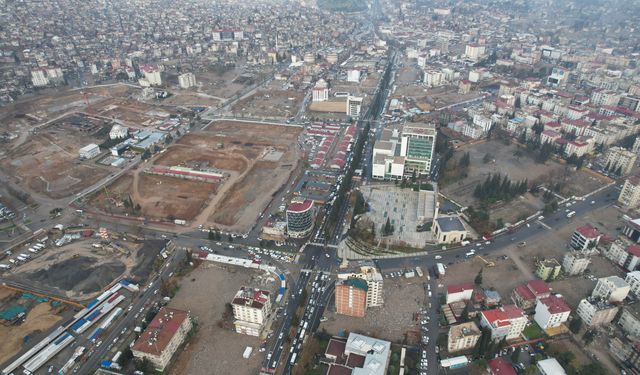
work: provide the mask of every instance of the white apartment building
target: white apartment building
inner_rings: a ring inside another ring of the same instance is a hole
[[[368,290],[367,288],[366,308],[383,306],[384,302],[384,284],[382,276],[374,266],[370,265],[363,265],[353,272],[338,273],[337,278],[340,280],[346,280],[350,278],[358,278],[366,281]]]
[[[85,159],[90,159],[99,155],[100,153],[100,149],[98,145],[92,143],[88,145],[83,147],[79,150],[79,154],[80,158]]]
[[[197,85],[196,78],[194,73],[189,72],[179,75],[178,78],[180,88],[184,89],[188,89],[189,88],[194,87]]]
[[[630,290],[629,285],[623,279],[615,275],[598,279],[598,282],[592,293],[592,297],[597,298],[602,298],[610,302],[621,302],[626,298]]]
[[[587,224],[577,228],[574,232],[570,240],[570,244],[573,249],[587,253],[595,252],[595,248],[599,241],[601,236],[600,232],[595,228],[589,224]]]
[[[603,299],[590,297],[586,299],[581,300],[576,311],[577,314],[587,326],[596,326],[610,323],[615,317],[618,311],[618,307],[610,304],[609,302]]]
[[[355,69],[354,69],[347,71],[347,81],[350,82],[358,83],[360,80],[360,71]]]
[[[402,131],[401,146],[400,155],[405,157],[405,163],[404,172],[406,176],[411,176],[415,171],[417,175],[430,173],[431,165],[434,153],[437,133],[434,125],[425,123],[406,123]]]
[[[440,71],[432,69],[428,70],[424,71],[423,83],[428,87],[434,87],[439,86],[444,84],[445,82],[444,74]]]
[[[627,273],[625,280],[625,282],[629,285],[630,289],[631,292],[638,298],[640,298],[640,271],[634,271]]]
[[[259,336],[266,322],[267,317],[270,313],[271,307],[270,293],[267,291],[256,289],[242,287],[236,294],[231,304],[233,309],[234,319],[234,324],[236,332],[253,336]]]
[[[630,243],[630,241],[624,241],[619,239],[611,243],[610,247],[603,252],[603,255],[610,260],[628,271],[634,271],[640,264],[640,245]]]
[[[484,45],[474,44],[468,44],[465,48],[465,57],[466,57],[472,60],[479,60],[485,53],[485,47]]]
[[[451,353],[465,350],[473,348],[476,344],[481,336],[481,332],[474,321],[451,326],[447,337],[448,345],[448,352]]]
[[[316,83],[312,90],[312,101],[315,102],[320,102],[327,101],[329,97],[329,91],[327,82],[323,79],[319,79]]]
[[[635,340],[640,339],[640,317],[636,308],[636,306],[624,306],[618,322],[619,325],[626,334]]]
[[[628,175],[632,170],[636,163],[637,158],[637,154],[634,153],[621,147],[611,147],[606,154],[604,165],[608,168],[609,171],[614,172],[620,169],[622,175]]]
[[[571,251],[564,255],[562,267],[564,274],[569,276],[582,274],[587,268],[590,263],[590,257],[583,253],[576,251]]]
[[[592,92],[590,100],[591,104],[595,106],[617,106],[620,100],[620,95],[614,91],[601,89],[597,89]]]
[[[358,118],[360,116],[363,99],[362,97],[348,96],[347,99],[346,104],[347,112],[347,116],[354,118]]]
[[[49,80],[47,76],[46,71],[39,69],[40,70],[35,70],[31,71],[31,75],[32,83],[35,87],[43,87],[49,85]]]
[[[505,305],[505,306],[491,310],[483,311],[481,313],[481,326],[490,329],[493,341],[499,341],[503,339],[509,340],[518,338],[526,326],[528,321],[528,320],[523,310],[514,305]]]
[[[571,312],[571,309],[563,298],[555,295],[550,296],[545,298],[539,299],[536,305],[534,319],[539,326],[543,329],[547,329],[556,327],[567,321]]]
[[[640,176],[632,176],[627,178],[620,193],[618,198],[618,202],[627,208],[637,208],[640,204]]]

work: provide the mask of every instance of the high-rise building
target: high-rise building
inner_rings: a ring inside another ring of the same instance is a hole
[[[418,123],[410,123],[405,125],[402,132],[401,147],[401,156],[405,156],[404,176],[411,176],[414,172],[418,175],[426,174],[430,173],[432,159],[434,154],[436,139],[436,130],[434,124]]]
[[[234,319],[234,324],[236,332],[253,336],[259,336],[262,330],[271,309],[270,292],[262,290],[242,287],[236,294],[231,304],[233,309]]]
[[[610,277],[599,278],[597,284],[592,293],[592,297],[602,298],[610,302],[621,302],[626,298],[630,290],[630,286],[625,281],[625,280],[617,276],[608,276]]]
[[[290,237],[295,238],[303,238],[309,235],[313,229],[314,219],[313,201],[306,199],[298,199],[300,200],[295,200],[288,206],[286,211],[287,225],[287,232]]]
[[[640,176],[632,176],[627,178],[620,193],[618,198],[618,202],[623,205],[627,208],[637,208],[640,204]]]
[[[632,170],[636,163],[637,158],[637,154],[634,153],[624,148],[620,147],[611,147],[606,154],[604,165],[611,172],[617,173],[620,172],[620,175],[628,175]]]
[[[48,85],[49,84],[49,80],[47,76],[46,71],[40,69],[38,70],[31,71],[32,84],[36,87],[43,87]]]
[[[597,250],[595,248],[599,241],[602,234],[596,228],[589,224],[587,224],[577,228],[574,232],[570,240],[570,244],[573,249],[587,253],[595,252]]]
[[[362,97],[348,96],[347,99],[346,103],[347,109],[347,116],[353,117],[354,118],[358,118],[360,115],[363,99]]]
[[[569,251],[564,257],[563,261],[562,268],[565,274],[569,276],[582,274],[587,268],[590,263],[590,258],[588,255],[575,251]]]
[[[468,44],[465,48],[465,56],[468,58],[472,60],[479,60],[485,53],[485,47],[484,45],[474,44]]]
[[[194,74],[190,72],[186,73],[185,73],[178,76],[179,86],[183,89],[187,89],[196,86],[197,82]]]
[[[367,283],[365,280],[358,278],[350,278],[345,280],[340,280],[336,283],[335,290],[335,298],[336,312],[339,314],[356,317],[365,317],[367,306],[367,294],[368,288]]]
[[[340,280],[345,280],[353,278],[358,278],[367,282],[367,307],[375,307],[382,306],[384,302],[383,293],[383,278],[373,263],[368,261],[362,261],[350,272],[344,272],[338,273],[337,278]]]
[[[327,82],[323,79],[319,79],[316,83],[312,90],[312,101],[314,102],[318,102],[327,101],[329,97],[329,91]]]

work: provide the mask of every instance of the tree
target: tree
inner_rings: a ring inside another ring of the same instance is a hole
[[[211,230],[209,230],[208,235],[208,239],[212,241],[215,240],[215,235],[213,231]]]
[[[583,336],[582,338],[585,344],[586,345],[590,345],[588,344],[592,343],[595,338],[596,332],[593,330],[587,330]]]
[[[152,363],[146,358],[145,358],[141,360],[136,360],[135,366],[136,370],[140,371],[146,374],[151,374],[155,372],[155,369]]]
[[[517,363],[519,362],[519,358],[521,350],[520,347],[516,347],[511,355],[511,360],[513,363]]]
[[[470,164],[470,156],[469,152],[466,152],[460,160],[459,165],[462,168],[467,168]]]
[[[476,276],[474,280],[474,284],[480,286],[482,284],[483,274],[482,276],[483,269],[480,269],[480,270]]]
[[[490,162],[493,158],[494,157],[490,154],[488,153],[484,155],[483,159],[483,163],[485,163],[485,164]]]
[[[383,228],[383,236],[388,236],[392,234],[394,229],[393,230],[393,226],[391,224],[389,216],[388,218],[387,216],[387,220]]]

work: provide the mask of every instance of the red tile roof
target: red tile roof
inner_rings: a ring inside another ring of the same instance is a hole
[[[303,212],[309,209],[312,205],[313,201],[311,200],[305,200],[302,202],[298,202],[292,203],[287,207],[287,211],[296,212]]]
[[[325,352],[325,356],[328,355],[339,357],[343,355],[346,347],[346,342],[333,339],[330,339],[329,343]]]
[[[469,290],[473,290],[474,288],[474,284],[469,282],[469,283],[458,284],[450,285],[447,286],[447,293],[450,294],[463,292]]]
[[[351,375],[353,370],[349,368],[342,365],[340,365],[332,364],[327,372],[327,375]]]
[[[557,314],[571,311],[571,309],[563,298],[553,295],[545,298],[540,299],[540,303],[544,304],[548,310],[552,314]]]
[[[164,307],[163,306],[135,343],[131,350],[147,353],[153,355],[160,355],[174,336],[189,314],[185,311]]]
[[[512,365],[501,357],[493,359],[489,361],[488,365],[491,375],[517,375],[516,371],[513,369]]]
[[[524,284],[520,285],[515,288],[515,292],[524,300],[531,300],[535,299],[535,296],[531,290]]]
[[[591,239],[597,238],[600,234],[598,230],[591,225],[587,224],[585,225],[577,228],[576,231],[586,238]]]
[[[551,291],[547,284],[544,281],[540,280],[532,280],[527,283],[528,288],[532,291],[535,296],[538,297],[542,295],[549,294]]]
[[[633,245],[628,246],[626,250],[628,253],[637,257],[640,257],[640,245],[633,244]]]
[[[481,312],[485,318],[490,324],[494,324],[494,323],[499,321],[498,326],[507,325],[502,323],[504,321],[510,321],[508,320],[519,318],[524,316],[523,310],[519,308],[515,305],[505,305],[505,306],[491,310]]]
[[[366,357],[357,354],[351,353],[348,358],[348,359],[345,365],[351,368],[363,368],[364,366]]]

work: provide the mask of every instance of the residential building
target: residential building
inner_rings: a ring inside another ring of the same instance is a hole
[[[380,274],[374,264],[370,261],[359,261],[351,272],[342,272],[337,275],[338,280],[346,280],[352,278],[358,278],[367,282],[367,308],[372,307],[378,307],[384,305],[384,286],[382,274]]]
[[[592,297],[601,298],[613,303],[623,301],[627,296],[630,290],[630,286],[626,283],[624,279],[614,275],[609,277],[599,278],[597,284],[592,293]]]
[[[98,145],[94,144],[89,144],[89,145],[82,147],[79,151],[79,157],[83,159],[91,159],[99,155],[100,153],[100,149]]]
[[[508,361],[501,357],[497,357],[490,360],[487,364],[488,369],[487,370],[490,375],[517,375],[517,373],[512,365]]]
[[[347,80],[348,82],[359,83],[360,81],[360,70],[354,69],[352,69],[347,71]]]
[[[541,133],[540,138],[540,142],[541,144],[550,143],[553,145],[558,139],[562,138],[562,134],[557,132],[553,130],[545,130]]]
[[[194,73],[188,72],[189,73],[185,73],[178,76],[178,80],[180,88],[184,89],[188,89],[189,88],[194,87],[197,85],[196,78]]]
[[[464,284],[447,285],[446,303],[449,304],[462,301],[467,301],[471,299],[473,293],[474,287],[474,283],[462,283]]]
[[[347,111],[347,116],[354,118],[358,118],[360,115],[363,99],[362,97],[348,96],[347,99],[346,103]]]
[[[231,304],[233,309],[234,319],[234,324],[236,332],[253,336],[259,336],[266,322],[266,320],[271,310],[271,305],[270,292],[257,289],[242,287],[236,294]]]
[[[561,265],[556,259],[552,258],[538,261],[536,268],[536,276],[543,280],[553,280],[559,276],[561,269]]]
[[[596,228],[589,224],[585,225],[577,228],[574,232],[570,240],[570,245],[573,249],[581,251],[586,253],[590,253],[595,252],[595,248],[600,240],[601,234]]]
[[[296,198],[292,202],[287,208],[286,212],[287,224],[287,232],[290,238],[303,238],[308,236],[312,232],[314,221],[314,216],[313,201],[308,199]]]
[[[329,91],[327,82],[323,79],[319,79],[316,83],[312,90],[312,101],[315,102],[320,102],[327,101],[329,97]]]
[[[608,171],[616,173],[620,172],[619,175],[626,175],[630,174],[637,161],[637,154],[630,151],[624,148],[620,147],[611,147],[607,152],[605,158],[604,164]]]
[[[523,310],[535,308],[537,300],[551,296],[551,290],[543,280],[532,280],[524,284],[519,285],[513,290],[511,298],[514,303]]]
[[[465,57],[466,57],[470,59],[476,61],[483,57],[485,53],[485,47],[484,45],[476,44],[468,44],[465,48]]]
[[[526,326],[528,320],[523,310],[514,305],[505,305],[505,306],[491,310],[481,312],[481,326],[490,329],[492,340],[497,341],[504,339],[510,340],[513,339],[518,338]]]
[[[541,360],[536,363],[536,366],[540,375],[566,375],[564,368],[560,364],[555,358],[546,358],[548,359]]]
[[[119,139],[126,138],[128,135],[128,128],[122,126],[118,124],[115,124],[111,129],[109,135],[110,139]]]
[[[425,70],[424,72],[423,83],[428,87],[433,87],[443,85],[445,82],[444,74],[441,71],[437,70],[431,69],[429,70]]]
[[[46,71],[39,69],[40,70],[35,70],[31,71],[31,77],[32,83],[34,87],[43,87],[49,85],[49,80],[47,76]]]
[[[571,251],[564,255],[563,261],[562,268],[566,276],[580,275],[586,270],[589,265],[591,260],[588,255],[577,251]]]
[[[450,327],[448,337],[447,335],[448,343],[448,352],[451,353],[472,349],[476,344],[481,336],[481,332],[475,322],[472,321],[456,325]]]
[[[401,156],[405,156],[405,161],[404,172],[405,176],[411,176],[414,172],[419,175],[431,173],[431,164],[434,153],[437,133],[434,125],[425,123],[408,123],[403,127],[401,142]]]
[[[618,239],[611,243],[608,249],[603,251],[603,255],[610,260],[628,271],[634,271],[640,264],[640,245],[628,242],[621,239]]]
[[[131,349],[134,357],[141,360],[145,359],[149,360],[156,370],[162,372],[170,362],[175,352],[185,340],[192,327],[192,323],[188,312],[166,307],[162,307],[154,318],[135,342]]]
[[[626,179],[622,189],[621,190],[618,198],[618,202],[627,208],[637,208],[640,204],[640,176],[631,176]]]
[[[640,340],[640,314],[637,305],[630,305],[622,308],[622,312],[618,321],[618,324],[626,335],[630,338],[634,340]]]
[[[622,231],[625,236],[630,239],[636,243],[640,243],[640,219],[632,219],[630,220],[626,220],[625,225],[625,226]]]
[[[330,363],[327,375],[385,375],[387,372],[391,355],[390,342],[354,333],[350,333],[346,341],[335,338],[331,338],[327,346],[325,353],[325,357]]]
[[[618,311],[618,307],[611,304],[606,299],[589,297],[581,300],[576,311],[577,314],[587,326],[596,326],[608,324],[614,319]]]
[[[633,271],[626,274],[625,282],[629,285],[630,289],[630,291],[637,297],[635,298],[640,298],[640,271]]]
[[[338,314],[356,317],[364,317],[366,313],[367,303],[367,294],[368,288],[367,283],[365,280],[358,278],[350,278],[345,280],[338,280],[335,287],[335,299],[336,311]]]
[[[592,92],[590,100],[591,104],[595,106],[600,106],[604,105],[609,106],[617,106],[620,99],[620,95],[616,92],[611,90],[597,89]]]
[[[553,328],[559,326],[568,320],[571,310],[571,309],[566,302],[561,296],[552,295],[548,297],[539,299],[536,305],[534,319],[539,326],[543,329]]]
[[[139,82],[143,86],[158,86],[162,85],[161,73],[157,66],[144,64],[145,65],[140,65],[139,69],[143,73],[145,82]]]
[[[464,240],[469,234],[462,221],[458,216],[450,216],[448,217],[438,217],[435,221],[434,219],[433,233],[436,237],[437,242],[441,244],[458,243]]]

